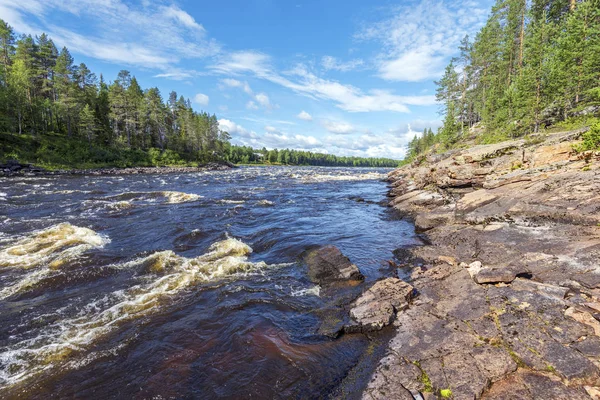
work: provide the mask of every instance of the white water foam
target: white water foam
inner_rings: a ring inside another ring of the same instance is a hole
[[[111,241],[107,238],[90,229],[76,226],[67,223],[63,223],[35,232],[20,240],[0,250],[0,268],[16,268],[25,270],[34,269],[20,277],[19,281],[4,287],[0,291],[0,299],[4,299],[28,289],[36,286],[41,280],[54,274],[67,262],[76,258],[84,252],[94,248],[100,248]]]
[[[73,360],[74,354],[87,349],[100,339],[116,329],[121,323],[154,313],[159,310],[163,301],[191,288],[200,283],[231,277],[239,277],[284,265],[268,265],[263,262],[249,262],[248,255],[253,251],[249,246],[238,240],[230,238],[213,244],[207,253],[195,258],[180,257],[171,251],[163,251],[123,264],[121,268],[141,267],[149,273],[150,282],[133,286],[127,289],[114,292],[102,299],[88,305],[74,318],[63,320],[46,327],[38,336],[0,349],[0,385],[7,386],[24,380],[46,370],[60,365],[64,368],[67,364],[78,365]]]

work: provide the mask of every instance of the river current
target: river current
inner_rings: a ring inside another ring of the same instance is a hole
[[[332,339],[317,333],[321,322],[318,310],[325,303],[319,287],[309,281],[301,257],[305,251],[320,245],[337,245],[372,283],[388,272],[393,249],[417,243],[411,224],[394,216],[385,205],[386,183],[382,181],[388,170],[302,167],[243,167],[236,170],[178,174],[111,176],[65,176],[0,179],[0,393],[7,398],[315,398],[331,396],[369,348],[369,338],[358,334]]]

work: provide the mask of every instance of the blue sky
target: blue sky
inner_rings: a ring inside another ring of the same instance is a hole
[[[435,80],[456,51],[459,41],[466,34],[473,36],[485,21],[491,6],[491,1],[427,1],[287,0],[156,1],[138,0],[0,0],[0,14],[18,33],[49,34],[59,47],[68,46],[77,63],[84,62],[98,75],[102,73],[107,81],[113,81],[120,69],[129,69],[144,88],[158,86],[166,100],[171,89],[191,100],[195,108],[217,114],[222,129],[230,131],[234,143],[269,148],[292,148],[346,155],[402,158],[406,143],[418,132],[427,127],[438,128],[440,118],[435,100]]]

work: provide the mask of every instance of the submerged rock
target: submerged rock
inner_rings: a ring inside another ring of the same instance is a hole
[[[321,285],[331,283],[338,281],[362,281],[364,277],[356,265],[352,264],[348,257],[344,256],[338,248],[334,246],[327,246],[311,251],[306,255],[305,260],[308,267],[308,274],[311,281]]]
[[[414,290],[411,285],[397,278],[388,278],[377,282],[365,292],[354,302],[350,311],[350,315],[355,323],[345,327],[345,332],[357,332],[374,331],[379,330],[393,322],[396,313],[406,309],[413,295]]]

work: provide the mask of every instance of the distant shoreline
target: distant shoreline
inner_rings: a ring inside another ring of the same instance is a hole
[[[9,162],[0,166],[0,176],[5,177],[25,177],[44,176],[67,175],[92,175],[96,176],[103,175],[120,175],[153,174],[186,173],[194,172],[213,171],[228,170],[238,167],[230,163],[209,163],[205,165],[196,167],[183,166],[179,167],[175,166],[155,167],[108,167],[88,169],[69,169],[49,170],[30,164],[23,164],[16,162]]]

